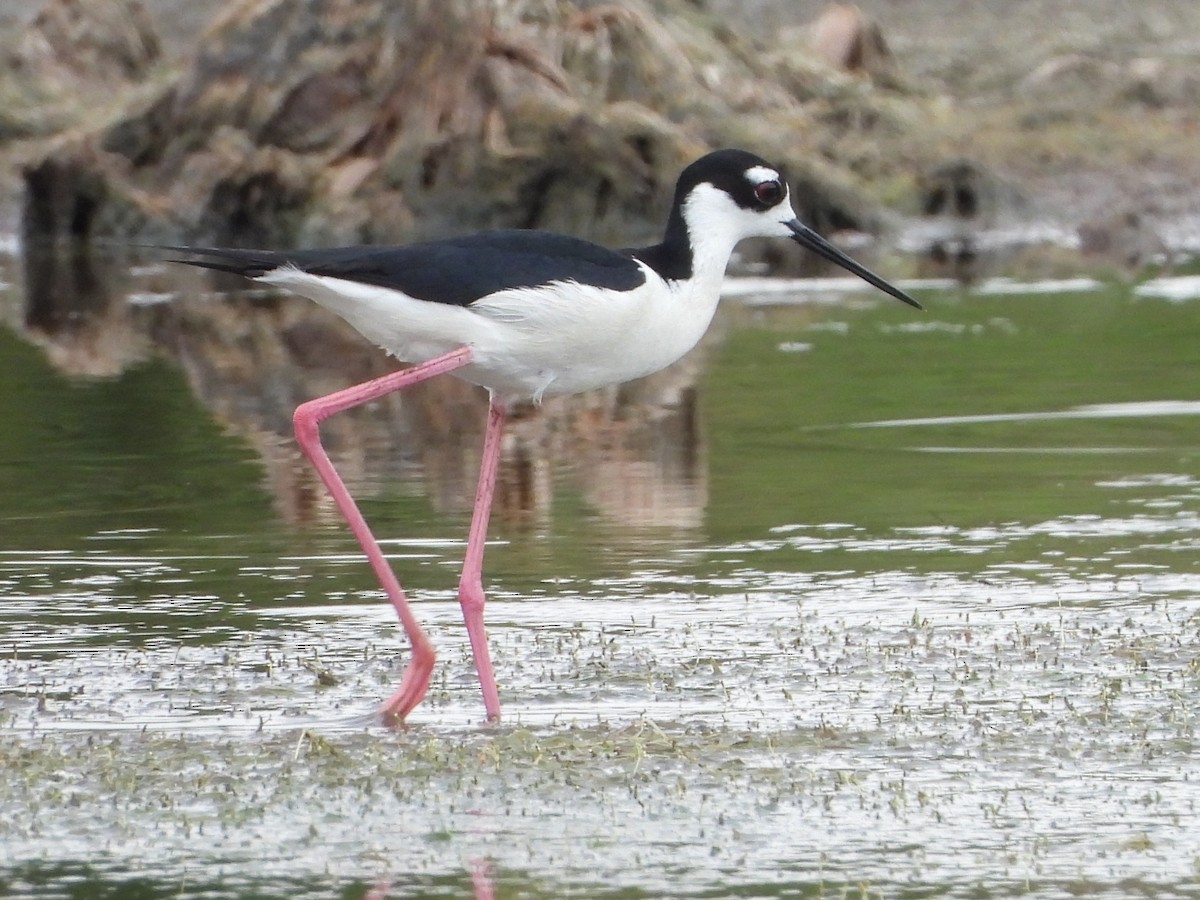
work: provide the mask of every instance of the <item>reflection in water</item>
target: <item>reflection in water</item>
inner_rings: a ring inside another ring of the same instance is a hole
[[[42,347],[55,368],[71,376],[112,377],[144,358],[147,351],[147,342],[134,323],[133,311],[126,303],[112,303],[119,267],[113,259],[104,256],[90,243],[72,242],[66,245],[30,245],[24,255],[25,303],[21,329],[28,339]]]
[[[494,894],[490,863],[484,859],[475,859],[471,865],[472,882],[475,894],[475,900],[493,900]]]
[[[526,418],[507,449],[511,515],[542,522],[554,490],[553,529],[502,528],[490,633],[510,723],[481,729],[471,663],[446,573],[460,564],[460,531],[400,503],[403,562],[443,662],[418,720],[403,733],[364,728],[365,698],[392,687],[401,660],[393,620],[347,543],[268,527],[257,464],[213,432],[164,364],[141,365],[119,381],[66,386],[5,331],[0,334],[0,469],[6,497],[0,523],[0,893],[13,896],[360,896],[383,875],[389,896],[472,896],[471,860],[487,858],[500,896],[1056,896],[1192,896],[1200,847],[1194,821],[1200,625],[1200,460],[1193,416],[1124,416],[1160,399],[1195,402],[1200,304],[1136,300],[1114,287],[1073,296],[938,296],[935,327],[909,328],[902,312],[855,302],[802,308],[734,303],[702,392],[707,442],[696,442],[695,377],[636,385]],[[294,459],[288,419],[294,402],[382,370],[388,363],[300,304],[257,295],[212,296],[210,282],[147,269],[133,277],[134,309],[120,295],[80,317],[125,318],[149,346],[165,347],[216,417],[256,442],[296,520],[325,514],[323,497]],[[422,474],[439,509],[469,504],[482,399],[450,378],[423,397],[328,423],[366,493],[410,489]],[[703,535],[595,527],[599,509],[651,515],[653,503],[628,473],[635,462],[709,504]],[[847,428],[844,423],[936,420],[936,426]],[[577,489],[553,465],[561,458],[585,474]],[[1022,411],[1089,411],[1026,422]],[[29,334],[24,308],[5,311],[13,328]],[[1021,419],[961,421],[984,413]]]
[[[1200,298],[1200,275],[1185,275],[1155,278],[1140,285],[1135,289],[1135,295],[1144,298],[1160,299],[1175,303],[1189,302]]]
[[[474,900],[493,900],[494,896],[490,863],[484,859],[476,859],[471,862],[470,871]],[[382,878],[363,895],[363,900],[389,900],[391,896],[409,896],[408,892],[393,895],[391,879]]]
[[[153,265],[129,271],[128,260],[103,256],[87,244],[31,248],[25,258],[25,305],[21,331],[44,349],[52,363],[67,374],[111,378],[146,357],[151,348],[166,352],[183,369],[195,395],[222,424],[251,443],[266,464],[267,481],[279,514],[288,522],[339,521],[331,501],[295,447],[291,434],[291,414],[302,401],[382,374],[396,365],[340,321],[306,300],[235,288],[231,280]],[[547,402],[542,410],[515,410],[504,445],[494,513],[503,520],[544,523],[553,500],[555,464],[567,459],[589,504],[619,524],[695,528],[701,521],[707,495],[694,386],[699,368],[698,353],[669,370],[635,384]],[[464,513],[471,508],[482,443],[484,392],[455,379],[442,378],[326,421],[322,434],[337,467],[364,497],[389,491],[418,473],[435,512]],[[130,302],[148,296],[157,302]]]
[[[1008,413],[884,420],[854,423],[844,427],[865,428],[905,427],[1018,422],[1050,421],[1073,419],[1102,419],[1147,418],[1167,416],[1191,416],[1200,415],[1200,401],[1144,401],[1127,403],[1091,404],[1063,410],[1032,412]]]

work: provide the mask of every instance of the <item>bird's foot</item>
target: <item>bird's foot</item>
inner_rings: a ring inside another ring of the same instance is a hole
[[[427,691],[436,656],[430,647],[414,647],[414,654],[403,674],[399,688],[381,707],[379,712],[384,725],[390,728],[398,728],[403,727],[407,715],[421,702]]]

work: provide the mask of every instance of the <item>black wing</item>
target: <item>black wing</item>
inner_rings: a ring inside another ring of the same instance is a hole
[[[485,232],[464,237],[393,247],[363,246],[297,251],[270,251],[210,248],[167,247],[196,257],[172,261],[234,273],[253,278],[288,264],[308,273],[394,289],[418,299],[464,306],[497,291],[568,281],[583,283],[618,291],[632,290],[645,282],[644,272],[632,257],[580,239],[547,232],[514,230]]]

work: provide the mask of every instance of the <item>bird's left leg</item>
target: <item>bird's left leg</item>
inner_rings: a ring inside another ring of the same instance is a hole
[[[400,724],[426,693],[435,658],[433,647],[411,610],[407,599],[393,571],[360,511],[321,444],[319,430],[320,423],[330,415],[404,389],[434,376],[454,371],[471,363],[472,351],[466,346],[428,361],[302,404],[295,410],[294,423],[298,443],[313,465],[362,548],[370,565],[393,606],[412,645],[412,657],[404,671],[399,688],[380,710],[386,724]]]
[[[490,401],[480,473],[463,571],[459,583],[459,599],[478,674],[488,721],[499,721],[500,707],[483,620],[485,597],[482,585],[482,565],[488,524],[494,493],[503,432],[507,414],[505,406],[494,397]]]

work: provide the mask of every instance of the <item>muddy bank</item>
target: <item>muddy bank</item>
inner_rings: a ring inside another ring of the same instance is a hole
[[[857,5],[880,26],[898,66],[918,89],[938,99],[932,114],[893,140],[881,134],[879,150],[927,167],[953,159],[969,160],[1009,182],[1034,204],[1078,223],[1103,216],[1122,206],[1153,216],[1173,216],[1200,206],[1200,160],[1193,148],[1200,112],[1200,6],[1188,0],[1155,0],[1138,4],[1115,0],[1064,3],[1059,0],[1023,0],[1017,3],[977,3],[966,0],[859,0]],[[738,16],[758,39],[784,35],[825,7],[821,0],[801,0],[787,5],[774,0],[712,0],[710,5],[724,16]],[[899,202],[905,200],[902,189],[892,196]]]
[[[94,77],[73,94],[43,72],[35,79],[38,120],[8,131],[0,222],[13,229],[24,184],[16,173],[40,166],[46,195],[35,205],[34,231],[292,242],[405,239],[420,234],[502,225],[560,228],[611,241],[652,232],[679,162],[715,143],[745,144],[788,164],[810,203],[805,215],[819,227],[880,228],[886,209],[921,218],[962,185],[942,179],[947,171],[969,172],[969,206],[979,221],[1051,219],[1072,235],[1079,226],[1108,243],[1129,241],[1152,250],[1163,233],[1185,247],[1200,182],[1200,163],[1192,149],[1197,117],[1200,7],[1176,0],[1135,5],[1109,0],[1078,6],[1027,0],[1017,9],[949,0],[860,2],[891,60],[886,72],[840,72],[814,58],[811,27],[826,3],[712,0],[702,10],[689,3],[558,6],[553,14],[516,4],[499,20],[489,4],[460,2],[436,9],[414,4],[403,18],[362,7],[362,19],[383,15],[379,33],[365,37],[316,0],[295,7],[287,22],[272,20],[258,4],[205,1],[146,6],[158,50],[119,90]],[[3,52],[10,61],[42,3],[6,4]],[[300,47],[308,19],[323,35],[284,62],[261,51],[271,36]],[[437,31],[446,8],[459,17],[434,46],[409,47],[413,34]],[[414,115],[397,115],[414,96],[435,97]],[[237,46],[247,48],[237,79],[229,81]]]
[[[722,23],[679,0],[597,7],[516,3],[499,8],[483,0],[404,4],[306,0],[286,5],[230,4],[209,28],[197,50],[172,70],[153,61],[127,78],[126,102],[114,112],[89,115],[38,150],[24,168],[23,229],[29,239],[116,237],[196,240],[259,245],[396,241],[488,227],[549,228],[616,242],[653,233],[682,165],[713,145],[749,145],[790,170],[803,216],[819,226],[876,228],[878,202],[834,150],[831,135],[852,128],[900,131],[928,102],[897,79],[877,79],[823,65],[810,54],[756,47]],[[93,19],[101,9],[143,10],[130,0],[89,6]],[[51,53],[65,66],[81,55],[68,46]]]

